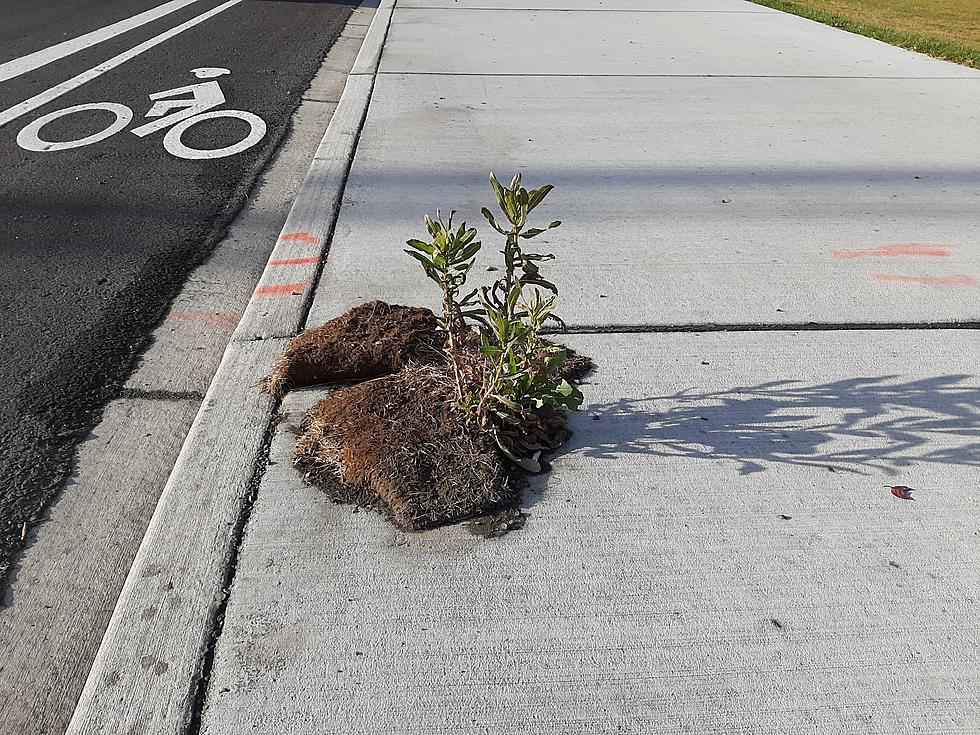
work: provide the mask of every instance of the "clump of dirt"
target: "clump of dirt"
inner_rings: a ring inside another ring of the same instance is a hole
[[[473,430],[452,406],[453,395],[449,378],[444,367],[411,367],[391,376],[341,388],[319,403],[306,417],[296,448],[296,463],[308,481],[324,488],[337,501],[385,508],[398,526],[416,531],[516,504],[518,495],[491,436]]]
[[[434,314],[428,309],[389,305],[375,300],[294,339],[264,386],[277,397],[293,387],[345,381],[365,381],[336,389],[308,413],[301,426],[294,462],[307,481],[322,488],[333,500],[381,509],[401,528],[418,530],[474,517],[495,514],[472,531],[492,537],[524,525],[518,508],[521,482],[516,466],[504,457],[493,437],[455,408],[455,381],[444,351],[445,341]],[[563,410],[526,410],[517,424],[498,430],[499,438],[517,454],[539,458],[541,453],[556,450],[567,438],[567,415]],[[464,372],[478,386],[483,362],[479,338],[475,333],[462,341]],[[569,351],[559,371],[560,377],[577,382],[594,367],[590,358]]]
[[[559,367],[557,372],[559,377],[566,380],[571,383],[580,381],[595,369],[595,363],[590,357],[582,355],[570,348],[565,347],[566,359]],[[556,344],[550,341],[549,344]]]
[[[264,389],[278,397],[295,388],[324,383],[367,379],[392,374],[409,364],[436,364],[446,361],[443,351],[444,337],[438,330],[438,321],[430,309],[393,305],[373,300],[354,308],[317,328],[305,331],[293,340],[277,363],[272,373],[264,382]]]
[[[498,538],[513,530],[523,528],[526,522],[527,515],[516,508],[510,508],[498,513],[475,518],[464,525],[471,534],[482,536],[486,538]]]

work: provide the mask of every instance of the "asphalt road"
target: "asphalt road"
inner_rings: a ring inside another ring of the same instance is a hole
[[[190,270],[206,256],[242,204],[254,180],[280,144],[301,95],[358,1],[191,0],[163,16],[16,76],[3,77],[35,53],[165,5],[161,0],[103,0],[83,5],[72,0],[4,0],[0,28],[0,382],[0,578],[20,544],[22,524],[38,520],[67,477],[75,444],[96,424],[105,404],[117,395],[149,335]],[[188,108],[174,107],[150,119],[151,94],[195,84],[219,85],[226,100],[206,111],[239,110],[258,116],[220,117],[169,125],[141,137],[130,130]],[[31,132],[33,121],[58,110],[87,103],[114,103],[117,107],[83,110],[56,118]],[[45,149],[45,144],[81,140],[108,128],[120,114],[120,132],[78,147]],[[186,158],[198,151],[221,149],[254,137],[255,143],[224,157]],[[81,82],[56,97],[51,96],[81,75]],[[133,110],[132,121],[123,127],[125,109]],[[42,104],[23,104],[42,95]]]

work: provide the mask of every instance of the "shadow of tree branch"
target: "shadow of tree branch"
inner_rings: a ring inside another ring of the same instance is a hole
[[[980,466],[980,387],[970,375],[950,375],[907,381],[888,375],[874,378],[860,377],[814,385],[786,379],[716,391],[683,390],[674,394],[594,404],[588,410],[600,424],[600,439],[578,449],[578,453],[597,458],[611,458],[627,453],[716,460],[727,459],[739,462],[741,475],[764,471],[772,464],[823,467],[864,474],[874,471],[894,475],[914,462]]]

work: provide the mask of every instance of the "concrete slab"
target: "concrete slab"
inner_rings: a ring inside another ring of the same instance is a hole
[[[980,720],[980,644],[975,623],[980,613],[976,589],[978,508],[975,497],[980,409],[980,331],[574,335],[568,343],[600,358],[570,445],[526,498],[530,517],[524,531],[485,541],[459,526],[418,534],[402,534],[372,513],[355,513],[303,485],[289,461],[295,437],[288,430],[318,393],[292,394],[245,534],[222,636],[218,643],[201,730],[206,735],[411,732],[443,733],[804,732],[860,733],[967,732]],[[919,489],[914,503],[891,496],[882,484],[904,483]]]
[[[493,169],[503,178],[521,169],[530,186],[550,182],[558,186],[541,209],[540,220],[563,219],[563,227],[532,242],[559,255],[545,267],[562,289],[561,313],[573,327],[715,323],[906,322],[980,319],[980,151],[976,112],[980,107],[980,80],[563,78],[380,75],[347,184],[325,272],[308,324],[316,324],[368,299],[435,305],[437,297],[415,262],[401,253],[400,244],[423,233],[422,214],[455,207],[470,223],[485,224],[478,208],[494,204],[486,173]],[[498,250],[489,227],[481,226],[488,265]]]
[[[980,71],[919,55],[785,13],[695,12],[696,2],[685,12],[560,12],[548,11],[421,9],[397,7],[380,69],[384,73],[599,75],[773,76],[952,77],[980,79]]]
[[[121,400],[110,403],[98,428],[80,446],[75,472],[42,526],[29,532],[29,547],[15,566],[0,606],[0,733],[64,734],[87,674],[157,500],[199,406],[199,401]]]

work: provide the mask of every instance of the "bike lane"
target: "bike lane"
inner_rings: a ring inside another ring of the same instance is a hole
[[[193,266],[207,255],[243,202],[249,188],[284,136],[291,115],[321,60],[339,34],[356,2],[278,2],[242,0],[0,128],[0,273],[0,481],[0,576],[18,544],[22,523],[36,520],[66,475],[74,445],[96,421],[104,403],[117,394],[152,327]],[[0,85],[0,112],[220,6],[222,2],[200,2],[113,39]],[[185,128],[170,150],[219,149],[246,140],[250,147],[221,158],[181,158],[163,146],[173,125],[138,136],[129,131],[169,116],[203,112],[214,119],[173,121]],[[166,99],[151,99],[149,95],[194,85],[217,85],[225,101],[216,100],[213,87],[197,107],[170,106]],[[120,131],[83,147],[40,151],[30,140],[65,141],[83,139],[105,129],[118,117]],[[18,133],[42,117],[66,108],[108,102],[107,107],[59,117],[18,141]],[[147,119],[146,113],[162,103],[161,114]],[[133,120],[123,121],[127,107]]]
[[[3,4],[3,22],[0,26],[0,64],[103,28],[164,5],[167,0],[100,0],[96,7],[91,3],[80,3],[75,0],[46,0],[42,4],[32,0],[6,0]]]

